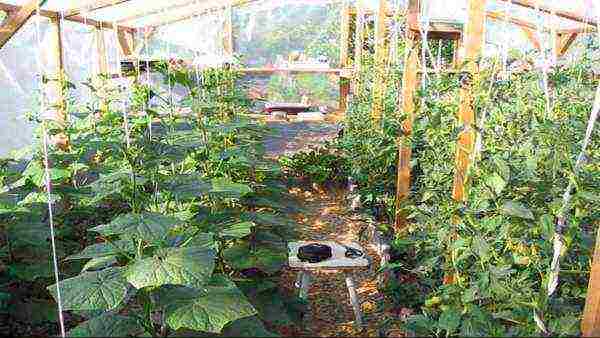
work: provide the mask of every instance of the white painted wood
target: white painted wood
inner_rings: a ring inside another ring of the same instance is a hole
[[[309,293],[311,279],[310,272],[306,271],[301,271],[300,274],[301,286],[300,284],[299,298],[304,299],[304,300],[308,299],[308,291]]]
[[[355,284],[353,279],[351,275],[347,274],[345,279],[349,294],[350,299],[353,309],[355,316],[355,326],[363,326],[361,307],[356,290]]]
[[[300,242],[292,242],[288,243],[289,259],[289,266],[292,268],[305,270],[316,269],[352,269],[365,268],[369,266],[369,262],[366,256],[366,250],[361,247],[360,244],[352,242],[343,244],[347,246],[359,250],[364,253],[362,257],[354,258],[349,258],[345,257],[346,248],[338,242],[332,241],[302,241]],[[316,243],[330,246],[332,249],[332,256],[330,259],[316,263],[303,262],[297,257],[299,248],[300,247],[312,243]]]

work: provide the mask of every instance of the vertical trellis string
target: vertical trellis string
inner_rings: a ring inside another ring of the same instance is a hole
[[[42,115],[41,125],[42,129],[42,137],[44,160],[45,187],[47,196],[48,214],[51,239],[52,256],[53,262],[54,275],[56,283],[56,295],[58,310],[59,324],[61,337],[66,337],[62,304],[62,297],[59,284],[60,281],[58,260],[56,247],[52,199],[52,189],[49,158],[48,143],[48,134],[45,123],[46,117]],[[45,101],[43,74],[42,60],[40,54],[42,50],[41,45],[40,18],[41,19],[39,1],[36,7],[36,34],[37,44],[38,68],[40,79],[41,98],[40,103],[40,113],[44,114],[46,108]]]

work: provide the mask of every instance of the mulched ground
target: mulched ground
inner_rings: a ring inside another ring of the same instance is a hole
[[[298,230],[300,240],[334,240],[342,242],[358,242],[366,250],[371,262],[370,268],[356,271],[354,275],[358,296],[362,306],[364,327],[360,328],[353,327],[354,315],[348,295],[343,273],[333,271],[313,273],[308,298],[310,309],[304,319],[304,326],[298,331],[279,330],[283,336],[309,336],[314,337],[349,336],[392,337],[403,336],[398,326],[401,319],[398,311],[391,308],[378,288],[377,276],[376,272],[379,267],[379,257],[370,244],[368,225],[360,216],[349,210],[349,203],[344,189],[336,188],[325,189],[314,185],[307,184],[297,187],[290,187],[290,192],[300,201],[303,212],[294,216],[303,227]],[[325,122],[269,122],[283,137],[266,140],[268,153],[273,157],[302,150],[336,136],[339,128],[336,124]],[[297,292],[295,285],[297,272],[287,269],[282,275],[280,287],[288,292]]]

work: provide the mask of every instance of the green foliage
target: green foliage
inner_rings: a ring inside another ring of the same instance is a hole
[[[72,335],[114,336],[132,334],[165,336],[183,329],[220,334],[226,326],[235,331],[237,319],[256,318],[251,289],[243,291],[236,286],[243,277],[255,280],[277,275],[286,259],[284,239],[294,235],[295,223],[277,215],[281,202],[292,198],[283,191],[271,188],[279,181],[281,171],[275,163],[265,159],[261,139],[268,132],[263,126],[244,117],[249,101],[237,90],[230,90],[240,75],[228,68],[208,69],[198,74],[180,65],[163,64],[159,67],[165,76],[167,85],[182,85],[189,92],[178,104],[157,87],[141,84],[132,87],[131,111],[114,110],[125,93],[105,81],[89,81],[96,97],[85,107],[72,106],[71,118],[65,126],[57,126],[52,133],[67,135],[69,147],[50,146],[52,197],[60,270],[63,278],[59,283],[64,309],[85,317],[85,321],[70,331]],[[47,286],[52,279],[52,271],[47,208],[46,180],[41,143],[36,142],[31,150],[32,160],[23,166],[13,160],[2,161],[0,168],[0,219],[7,240],[0,242],[8,253],[0,258],[12,280],[27,280]],[[262,324],[248,319],[243,324],[268,335]],[[259,197],[263,204],[264,217],[254,213]],[[56,285],[49,285],[46,292],[56,298]],[[177,114],[183,107],[190,113]],[[196,81],[199,74],[203,81]]]

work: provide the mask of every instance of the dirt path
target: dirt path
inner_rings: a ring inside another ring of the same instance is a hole
[[[397,336],[400,331],[396,328],[400,318],[386,310],[384,298],[378,287],[376,271],[379,267],[379,257],[370,244],[368,224],[347,208],[349,204],[346,198],[346,191],[339,189],[325,190],[318,187],[306,187],[291,187],[290,191],[302,204],[303,212],[294,216],[296,220],[305,226],[298,230],[300,240],[334,240],[342,242],[358,242],[367,252],[371,263],[370,268],[356,271],[354,278],[363,313],[364,328],[360,329],[353,327],[354,315],[349,299],[345,283],[344,274],[339,272],[322,272],[313,274],[308,297],[311,310],[305,315],[304,324],[300,333],[294,331],[293,335],[298,335],[315,337],[338,336]],[[315,123],[290,123],[282,122],[273,125],[282,137],[266,141],[267,148],[271,156],[276,157],[284,153],[299,151],[311,145],[318,144],[337,135],[336,125],[321,122]],[[299,292],[295,285],[297,273],[288,269],[282,274],[281,287],[289,292]],[[285,336],[291,334],[284,332],[280,333]]]

